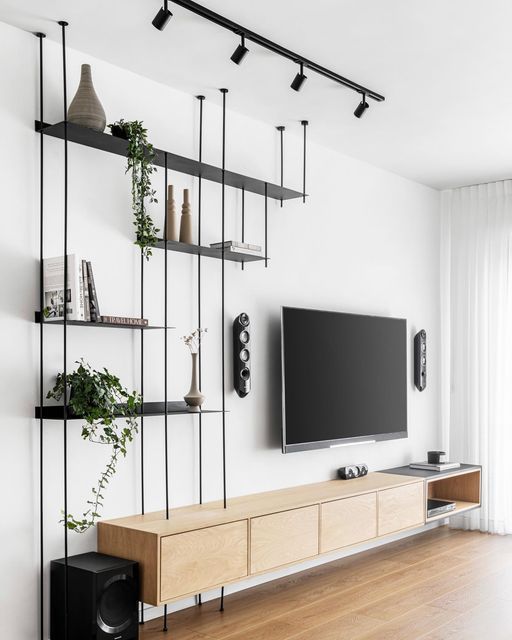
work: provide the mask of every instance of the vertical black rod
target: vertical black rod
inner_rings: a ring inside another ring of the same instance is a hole
[[[198,418],[199,442],[199,503],[202,504],[203,500],[203,482],[202,471],[203,467],[202,444],[202,416],[200,412]],[[197,257],[198,271],[198,284],[197,293],[198,315],[198,328],[202,328],[201,285],[201,256],[199,253]],[[196,97],[200,102],[199,125],[199,149],[198,160],[202,163],[203,131],[203,103],[206,96],[200,95]],[[200,173],[198,180],[198,238],[197,243],[201,246],[202,198],[202,177]],[[202,364],[201,339],[199,339],[198,355],[199,367],[199,388],[202,389]]]
[[[242,187],[242,233],[241,238],[242,244],[245,240],[245,189],[246,188]],[[245,264],[243,260],[242,262],[241,266],[242,270],[244,270]]]
[[[141,480],[141,513],[145,514],[145,494],[144,471],[144,330],[140,329],[140,386],[142,399],[140,425],[141,425],[140,434],[140,458]],[[140,317],[144,318],[144,256],[141,248],[140,259]],[[140,614],[140,624],[144,624],[144,603],[141,601]]]
[[[165,489],[166,519],[169,519],[169,467],[168,444],[168,408],[167,404],[168,400],[168,322],[168,293],[167,289],[168,273],[168,261],[167,240],[168,236],[167,223],[168,178],[168,156],[166,151],[164,157],[165,164],[164,165],[164,230],[165,245],[164,258],[164,432],[165,462]],[[164,633],[168,631],[167,622],[167,605],[164,605],[163,628]]]
[[[269,267],[268,266],[268,184],[269,183],[265,182],[265,193],[264,197],[265,207],[264,233],[265,257],[265,268]]]
[[[224,611],[224,586],[222,586],[221,591],[221,597],[219,611],[222,612]]]
[[[280,183],[281,189],[283,189],[284,183],[284,136],[285,126],[278,126],[277,129],[280,133]],[[280,204],[281,202],[281,207],[283,207],[283,198],[281,194]]]
[[[165,165],[164,188],[165,192],[164,199],[165,214],[164,231],[164,237],[166,241],[166,245],[164,255],[164,404],[165,468],[165,491],[166,519],[169,519],[169,467],[168,444],[168,342],[168,262],[167,239],[168,235],[167,224],[168,178],[168,156],[166,151],[164,154]]]
[[[64,389],[67,389],[67,316],[68,306],[67,301],[68,265],[68,137],[67,114],[67,72],[66,49],[66,35],[65,30],[68,25],[66,21],[60,21],[62,40],[63,99],[64,135],[64,283],[63,288],[64,292],[63,327],[63,379]],[[67,451],[68,447],[67,428],[67,394],[63,393],[64,409],[63,432],[63,458],[64,466],[63,470],[64,480],[64,545],[65,561],[64,584],[64,639],[68,639],[68,558],[69,554],[67,518],[68,514],[68,468]]]
[[[223,97],[222,108],[222,262],[222,280],[221,303],[221,330],[222,338],[221,342],[222,358],[222,447],[223,469],[223,507],[227,508],[226,471],[226,426],[225,403],[225,329],[224,325],[225,321],[225,220],[225,172],[226,140],[226,99],[227,89],[221,89]]]
[[[40,337],[39,370],[39,405],[41,409],[39,424],[39,497],[40,519],[40,550],[39,602],[40,608],[39,614],[40,622],[40,639],[44,640],[44,506],[44,422],[42,409],[44,400],[44,325],[43,321],[44,297],[44,272],[43,268],[44,250],[44,139],[42,126],[40,132],[40,239],[39,256],[40,260],[39,271],[40,299],[39,303],[40,317],[40,324],[39,331]],[[43,72],[43,39],[47,36],[43,33],[35,34],[39,39],[39,118],[41,125],[44,121],[44,95]]]
[[[301,123],[303,127],[303,203],[307,202],[306,201],[306,171],[307,153],[306,155],[307,149],[307,140],[306,129],[309,123],[307,120],[302,120]]]

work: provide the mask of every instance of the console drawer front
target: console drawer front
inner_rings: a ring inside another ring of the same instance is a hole
[[[248,575],[248,527],[247,520],[235,522],[168,536],[161,538],[161,602],[185,595],[196,593]]]
[[[257,573],[318,555],[318,545],[319,505],[315,505],[307,507],[295,509],[251,519],[251,573]]]
[[[342,499],[321,504],[321,537],[320,552],[325,553],[343,547],[359,543],[377,537],[377,494],[375,492],[354,497]]]
[[[422,481],[416,483],[384,490],[378,492],[378,535],[380,536],[412,527],[424,524],[424,486]]]

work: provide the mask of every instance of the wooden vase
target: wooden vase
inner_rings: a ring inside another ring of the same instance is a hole
[[[184,189],[183,203],[182,208],[179,241],[188,244],[192,244],[192,218],[190,206],[189,195],[189,189]]]
[[[178,224],[178,216],[176,212],[174,196],[174,190],[173,185],[169,185],[168,188],[167,211],[166,222],[166,240],[174,241],[178,241],[179,237]]]
[[[91,68],[89,64],[82,64],[81,69],[81,77],[78,89],[68,109],[68,120],[69,122],[85,126],[100,132],[104,131],[106,124],[106,115],[93,86]]]

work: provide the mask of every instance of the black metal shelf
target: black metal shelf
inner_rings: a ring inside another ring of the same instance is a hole
[[[167,250],[194,255],[199,255],[218,259],[222,259],[222,250],[217,248],[208,247],[200,245],[189,244],[170,240],[167,243]],[[265,255],[255,255],[252,253],[239,253],[230,251],[226,249],[224,255],[224,260],[240,263],[245,262],[265,261]],[[156,245],[157,248],[166,249],[166,243],[163,239],[159,239]]]
[[[222,413],[222,410],[202,410],[198,412],[189,410],[189,409],[184,401],[169,401],[167,404],[167,415],[170,417],[176,415],[194,415],[205,414]],[[143,411],[136,412],[138,416],[148,417],[165,415],[165,402],[144,402]],[[42,417],[47,420],[64,420],[64,407],[60,405],[43,406]],[[69,406],[67,412],[67,420],[81,419],[81,416],[75,414]],[[35,416],[38,420],[41,416],[41,411],[40,407],[35,407]]]
[[[165,167],[165,153],[167,153],[167,169],[201,178],[221,184],[223,183],[223,173],[225,185],[257,194],[279,200],[286,200],[304,197],[303,193],[230,171],[223,172],[220,168],[159,149],[155,149],[154,165]],[[126,157],[127,151],[127,141],[109,134],[97,132],[89,128],[68,122],[67,129],[67,136],[69,141],[110,153]],[[43,122],[43,134],[64,140],[64,121],[53,125]],[[41,131],[40,121],[35,120],[36,131]]]
[[[69,326],[77,326],[101,328],[112,328],[138,330],[162,330],[166,328],[162,326],[145,325],[147,326],[137,326],[118,323],[112,323],[94,322],[86,321],[68,320],[66,324]],[[63,320],[52,320],[48,321],[43,321],[43,324],[48,325],[58,325],[62,326],[64,324]],[[41,314],[37,310],[35,313],[35,323],[39,324],[41,321]],[[176,327],[167,326],[167,329],[175,329]]]

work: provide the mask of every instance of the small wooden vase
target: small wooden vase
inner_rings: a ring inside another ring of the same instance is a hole
[[[91,68],[89,64],[82,64],[81,69],[81,77],[78,89],[68,109],[68,122],[75,123],[93,129],[100,132],[104,131],[106,124],[106,118],[104,110],[95,91],[92,79]]]
[[[167,211],[166,224],[166,240],[174,241],[178,241],[179,237],[178,226],[178,216],[176,213],[174,197],[174,190],[173,185],[169,185],[168,188]]]
[[[198,380],[197,365],[198,353],[192,353],[192,368],[191,385],[187,395],[184,396],[184,399],[191,412],[198,412],[201,410],[201,406],[205,398],[198,388]]]
[[[183,243],[192,244],[192,218],[190,206],[189,195],[189,190],[184,188],[184,199],[182,207],[179,241]]]

